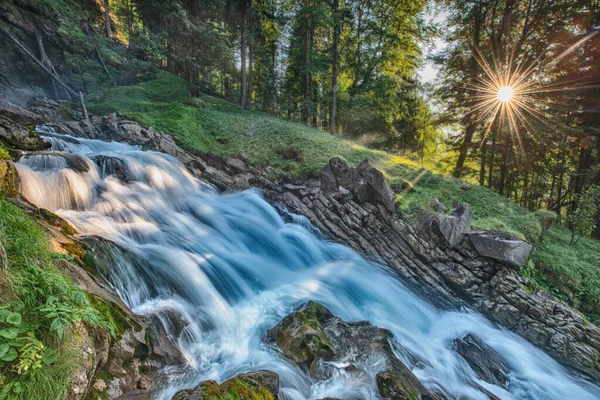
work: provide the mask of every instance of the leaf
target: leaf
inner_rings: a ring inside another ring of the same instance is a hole
[[[0,322],[4,322],[12,313],[11,311],[7,310],[0,310]]]
[[[6,354],[2,357],[1,356],[0,360],[8,362],[12,361],[16,359],[18,355],[17,351],[13,348],[10,348]]]
[[[19,348],[23,347],[25,343],[23,340],[24,339],[17,338],[16,339],[9,341],[8,344],[9,345],[13,347]]]
[[[19,332],[17,328],[10,328],[6,329],[1,329],[0,332],[0,337],[3,337],[7,339],[11,340],[16,338]]]
[[[21,314],[14,312],[15,313],[11,313],[6,319],[6,322],[15,326],[20,326],[22,322],[22,318]]]
[[[1,345],[0,346],[0,359],[9,351],[10,347],[10,345],[8,344],[3,344]]]
[[[49,365],[50,365],[55,362],[57,358],[57,354],[52,350],[48,348],[47,348],[42,355],[42,360],[44,364]]]

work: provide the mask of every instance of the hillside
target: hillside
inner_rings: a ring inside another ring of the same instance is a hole
[[[582,310],[593,320],[597,320],[600,309],[600,242],[583,237],[575,247],[569,247],[570,233],[564,226],[553,225],[541,241],[542,228],[538,214],[527,210],[488,189],[444,175],[438,175],[422,167],[415,161],[392,154],[359,146],[350,140],[299,124],[283,121],[264,113],[249,111],[224,100],[204,94],[197,98],[187,99],[185,81],[167,73],[160,73],[157,79],[135,85],[118,87],[95,93],[91,97],[99,99],[91,103],[90,109],[99,114],[118,112],[145,125],[154,127],[172,135],[180,146],[189,149],[226,155],[245,152],[250,162],[259,166],[299,176],[314,177],[332,156],[340,156],[354,166],[366,157],[384,173],[397,192],[399,211],[409,217],[416,216],[421,208],[432,212],[432,200],[437,199],[451,208],[454,200],[466,204],[472,208],[474,216],[473,228],[506,232],[536,244],[531,263],[520,272],[547,291]],[[297,149],[301,157],[295,160],[286,160],[280,150]]]

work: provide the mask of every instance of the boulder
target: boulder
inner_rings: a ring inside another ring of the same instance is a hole
[[[103,155],[97,155],[92,157],[92,160],[99,166],[101,171],[104,176],[108,176],[111,175],[124,182],[127,180],[127,174],[125,166],[122,160],[118,158],[113,156]]]
[[[36,134],[33,130],[35,128],[36,122],[40,117],[33,113],[22,108],[5,101],[0,101],[0,140],[12,147],[22,150],[43,150],[52,146]]]
[[[17,123],[26,127],[35,128],[36,123],[40,118],[40,116],[34,113],[4,100],[0,100],[0,119],[9,119]]]
[[[494,259],[514,268],[518,268],[526,264],[533,249],[533,245],[525,241],[513,238],[509,236],[487,232],[477,232],[469,234],[469,236],[476,250],[480,255]]]
[[[453,247],[459,245],[470,230],[472,215],[469,207],[465,205],[461,205],[453,211],[451,215],[448,216],[442,215],[435,216],[431,221],[431,231],[437,236],[443,239],[448,246]]]
[[[384,176],[383,173],[370,165],[367,159],[364,159],[356,169],[362,179],[358,181],[358,185],[355,191],[356,198],[362,203],[368,202],[374,204],[383,204],[388,211],[393,212],[395,211],[395,195]]]
[[[324,359],[328,360],[333,358],[335,352],[323,328],[322,323],[327,321],[333,317],[330,311],[322,305],[311,301],[303,305],[294,312],[286,317],[276,326],[267,332],[267,338],[269,342],[275,343],[282,352],[285,358],[301,366],[310,371],[314,370],[313,364],[319,360]]]
[[[286,317],[276,326],[267,332],[266,341],[277,346],[285,358],[303,367],[314,379],[325,380],[330,378],[334,370],[335,363],[344,364],[344,373],[356,375],[367,379],[370,375],[383,397],[393,399],[431,399],[435,398],[418,380],[412,373],[395,355],[392,345],[395,341],[392,333],[388,330],[371,325],[368,321],[346,322],[335,316],[323,305],[310,301]],[[374,378],[370,369],[364,367],[375,359],[380,360],[379,373]]]
[[[455,339],[453,343],[454,350],[462,356],[479,378],[489,383],[500,386],[504,386],[508,383],[510,368],[502,358],[496,351],[486,344],[478,337],[473,334],[468,334],[461,339]]]
[[[68,167],[78,172],[89,172],[90,167],[84,156],[61,151],[41,152],[36,152],[28,153],[23,156],[23,159],[28,160],[28,165],[33,166],[39,163],[48,164],[52,164],[52,159],[63,159],[66,163]]]
[[[395,196],[384,175],[378,170],[370,165],[367,159],[363,160],[357,168],[350,167],[345,161],[338,157],[333,157],[329,162],[321,171],[321,189],[326,193],[332,193],[346,190],[352,193],[356,201],[360,203],[382,204],[389,212],[395,212]]]
[[[247,168],[247,164],[242,160],[237,158],[228,158],[226,161],[227,166],[228,166],[236,173],[242,173],[246,172]]]
[[[449,207],[445,204],[441,202],[436,198],[431,201],[431,205],[434,210],[439,213],[445,214],[449,211]]]
[[[193,389],[183,390],[176,393],[172,400],[230,399],[254,399],[273,400],[277,399],[279,390],[279,378],[276,373],[269,371],[258,371],[239,375],[220,384],[212,380],[205,381]]]
[[[58,122],[70,118],[70,114],[68,105],[69,101],[62,101],[58,102],[44,97],[34,97],[28,101],[27,108],[39,116],[41,122]]]

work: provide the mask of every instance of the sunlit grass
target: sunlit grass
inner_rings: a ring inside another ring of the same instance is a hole
[[[537,215],[486,188],[445,175],[435,174],[430,171],[445,172],[445,166],[438,160],[424,160],[426,169],[415,159],[368,148],[346,139],[298,124],[280,120],[263,113],[247,111],[236,105],[220,99],[205,95],[193,102],[187,99],[183,80],[163,72],[158,79],[134,86],[114,88],[105,93],[103,99],[92,104],[91,109],[98,113],[120,112],[133,119],[173,135],[177,142],[185,148],[231,155],[244,151],[255,165],[272,167],[274,171],[285,171],[294,175],[314,177],[332,156],[340,156],[354,166],[365,158],[382,171],[398,194],[399,211],[409,218],[417,214],[418,208],[432,212],[431,203],[436,198],[452,209],[454,200],[469,205],[473,211],[473,228],[506,232],[537,244],[533,257],[536,266],[534,271],[529,271],[543,287],[565,299],[575,299],[571,302],[591,314],[600,314],[600,281],[598,274],[600,243],[592,239],[583,240],[574,248],[568,247],[568,230],[559,226],[553,228],[540,244],[541,226]],[[304,162],[285,160],[273,150],[277,148],[294,148],[300,150]]]

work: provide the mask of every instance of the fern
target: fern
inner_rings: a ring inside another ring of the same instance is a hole
[[[29,332],[29,335],[24,339],[25,343],[21,349],[17,371],[19,375],[24,375],[34,372],[42,367],[42,357],[46,350],[44,345],[32,335],[34,334]]]

